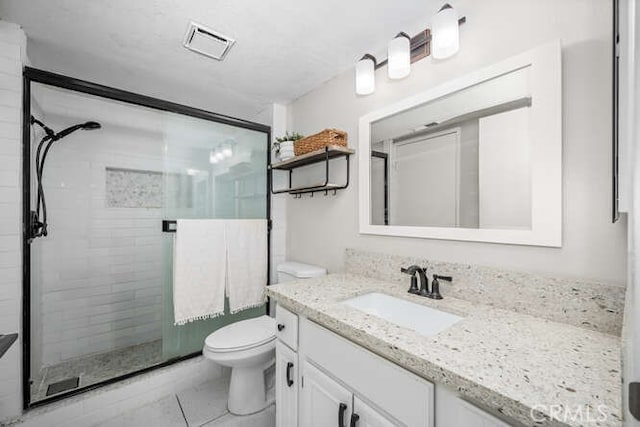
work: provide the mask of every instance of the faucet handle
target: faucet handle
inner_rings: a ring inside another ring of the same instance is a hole
[[[408,292],[413,294],[417,294],[420,292],[419,291],[417,283],[416,271],[421,267],[413,266],[413,265],[407,268],[402,267],[400,272],[411,275],[411,284],[409,289]]]
[[[452,281],[452,277],[450,276],[443,276],[435,274],[433,275],[432,288],[430,295],[428,296],[433,299],[443,299],[442,295],[440,294],[439,287],[439,280],[442,280],[450,282]]]

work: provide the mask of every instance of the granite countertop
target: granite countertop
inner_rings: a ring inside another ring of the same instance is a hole
[[[473,402],[496,410],[508,417],[525,425],[594,425],[621,425],[621,366],[619,337],[512,311],[450,297],[437,301],[406,293],[408,285],[350,274],[332,274],[324,277],[269,286],[266,293],[283,306],[317,323],[428,380],[454,389]],[[462,320],[436,335],[428,337],[340,303],[344,299],[371,292],[380,292],[461,316]],[[581,410],[583,418],[562,417],[563,421],[553,418],[552,413],[566,413],[574,414]],[[537,419],[544,418],[544,422],[534,422],[530,415],[533,408]],[[585,422],[588,412],[591,423]]]

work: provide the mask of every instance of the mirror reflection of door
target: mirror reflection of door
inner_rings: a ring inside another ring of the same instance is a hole
[[[443,227],[456,227],[458,222],[459,186],[458,180],[460,133],[458,128],[442,132],[431,134],[413,139],[394,143],[392,150],[392,162],[390,178],[391,200],[390,225],[401,225]]]
[[[371,174],[372,178],[371,183],[371,223],[377,225],[389,225],[388,214],[388,154],[385,152],[372,150],[371,155]]]

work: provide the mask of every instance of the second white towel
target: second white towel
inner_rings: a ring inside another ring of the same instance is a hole
[[[228,220],[226,224],[227,262],[227,292],[231,313],[235,313],[245,309],[259,306],[265,303],[264,291],[267,281],[267,220]]]

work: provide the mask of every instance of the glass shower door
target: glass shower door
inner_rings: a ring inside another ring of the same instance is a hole
[[[167,113],[163,122],[164,165],[163,176],[164,195],[163,212],[164,220],[191,219],[267,219],[267,173],[268,137],[266,133],[174,114]],[[162,349],[164,358],[175,358],[201,351],[206,336],[225,325],[265,314],[265,306],[230,314],[227,300],[225,303],[225,314],[215,318],[197,321],[182,325],[174,325],[173,300],[173,247],[174,233],[163,233],[163,263],[164,267]]]

